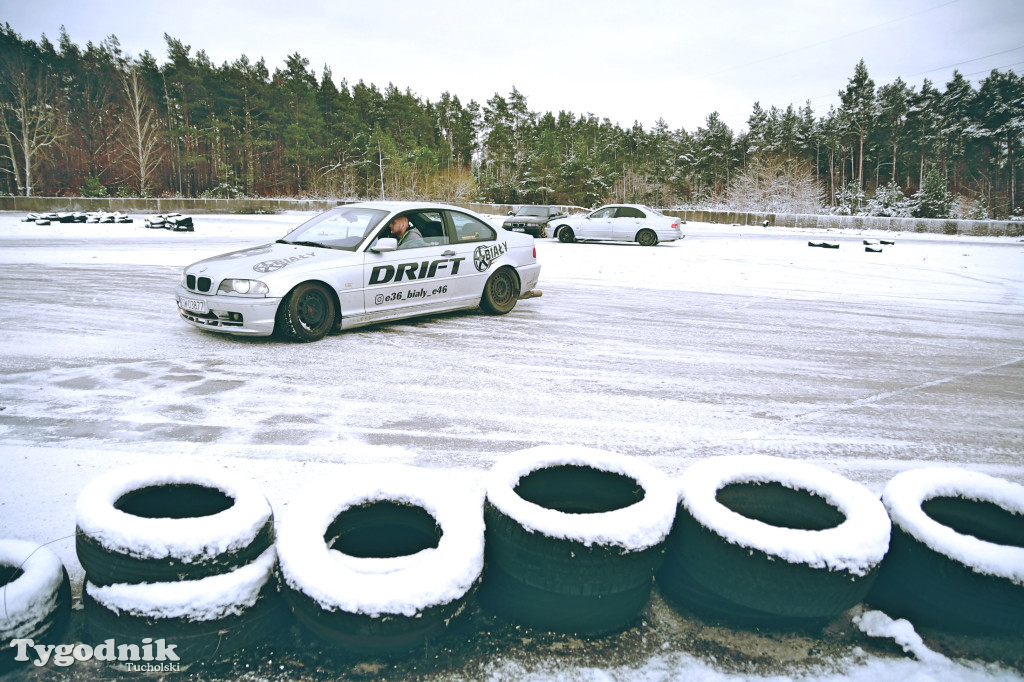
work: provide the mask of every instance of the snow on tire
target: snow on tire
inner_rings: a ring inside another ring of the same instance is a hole
[[[446,632],[450,624],[464,612],[478,585],[483,566],[484,538],[481,489],[469,479],[451,472],[392,465],[354,465],[343,468],[338,479],[307,494],[284,510],[279,527],[278,542],[281,590],[301,623],[320,638],[343,648],[376,653],[402,653],[422,648]]]
[[[707,458],[689,467],[682,475],[676,520],[658,581],[662,593],[696,611],[743,623],[769,626],[820,625],[860,602],[872,586],[889,543],[891,525],[882,503],[865,487],[814,465],[780,458],[754,455]]]
[[[253,561],[229,572],[196,580],[98,586],[86,580],[83,590],[85,629],[92,643],[97,644],[111,638],[118,642],[137,642],[148,637],[155,641],[164,640],[164,646],[174,646],[173,652],[183,665],[201,659],[220,656],[257,642],[278,627],[286,613],[272,578],[276,557],[275,549],[272,545]]]
[[[268,500],[255,485],[240,480],[236,473],[216,467],[178,467],[149,471],[127,468],[112,471],[90,482],[77,499],[76,551],[89,581],[96,585],[195,580],[231,571],[255,560],[273,544],[273,515]]]
[[[895,476],[886,486],[882,498],[893,522],[893,542],[868,600],[892,615],[906,618],[915,624],[957,632],[1024,633],[1024,486],[965,469],[937,467],[906,471]]]
[[[675,514],[676,494],[664,475],[641,461],[606,451],[576,446],[542,446],[514,453],[499,461],[487,475],[485,511],[486,535],[486,564],[480,600],[491,610],[524,624],[555,631],[595,634],[623,629],[636,619],[649,600],[654,574],[663,559],[663,549]]]
[[[12,640],[30,638],[37,644],[50,643],[58,638],[68,623],[71,607],[71,592],[68,574],[58,556],[47,548],[28,541],[3,538],[0,542],[0,673],[12,664],[17,649],[10,646]]]

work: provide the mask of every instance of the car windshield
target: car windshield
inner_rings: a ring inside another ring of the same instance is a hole
[[[548,215],[548,211],[547,207],[537,206],[523,206],[516,212],[516,216],[538,216],[545,217]]]
[[[319,215],[296,228],[278,241],[282,243],[300,244],[351,251],[388,215],[387,211],[362,207],[339,207]]]

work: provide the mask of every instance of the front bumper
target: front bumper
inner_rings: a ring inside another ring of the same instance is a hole
[[[176,304],[181,318],[195,327],[209,331],[250,336],[268,336],[273,333],[277,311],[281,298],[264,298],[221,295],[203,295],[190,291],[179,285],[175,289]]]

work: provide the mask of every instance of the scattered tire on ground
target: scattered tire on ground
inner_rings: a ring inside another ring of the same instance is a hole
[[[221,469],[197,466],[148,471],[127,468],[115,470],[90,482],[79,496],[77,504],[76,551],[89,581],[99,586],[117,583],[172,582],[178,580],[196,580],[232,571],[260,557],[274,542],[273,514],[267,499],[257,487],[240,479],[236,473]]]
[[[905,617],[917,624],[954,632],[1024,634],[1024,486],[984,474],[957,468],[936,467],[906,471],[894,477],[887,485],[881,498],[893,521],[893,542],[868,600],[895,617]]]
[[[147,638],[174,646],[174,655],[179,658],[182,668],[199,659],[221,657],[242,647],[258,642],[280,625],[287,614],[272,578],[276,555],[274,547],[269,547],[253,561],[226,573],[195,580],[98,586],[90,582],[88,573],[83,588],[85,629],[93,646],[111,638],[120,643],[137,643]]]
[[[284,512],[278,539],[281,590],[300,623],[323,640],[347,650],[390,655],[420,651],[446,633],[451,623],[464,612],[478,585],[484,562],[484,530],[482,514],[482,491],[451,473],[398,465],[344,466],[337,481],[310,492]]]
[[[487,608],[514,621],[551,631],[594,634],[619,630],[631,624],[648,602],[655,572],[663,558],[664,543],[671,528],[675,504],[675,492],[660,472],[637,460],[609,452],[576,446],[543,446],[514,453],[497,463],[487,475],[485,510],[486,534],[486,564],[480,599]]]
[[[891,524],[880,501],[866,488],[822,468],[788,459],[755,455],[707,458],[688,468],[681,477],[679,505],[664,564],[657,578],[662,593],[695,611],[743,624],[777,627],[819,627],[861,601],[871,587],[889,543]]]
[[[807,246],[814,247],[830,249],[838,249],[840,245],[836,242],[816,241],[809,241]]]
[[[10,646],[12,639],[30,638],[37,644],[57,643],[68,622],[72,601],[69,577],[60,559],[49,549],[32,542],[12,539],[1,539],[0,544],[0,675],[13,665],[18,650]]]

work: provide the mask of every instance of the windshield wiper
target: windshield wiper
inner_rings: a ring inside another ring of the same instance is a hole
[[[318,242],[310,241],[287,241],[280,239],[275,243],[304,246],[316,247],[320,248],[333,249],[334,247],[324,244]]]

